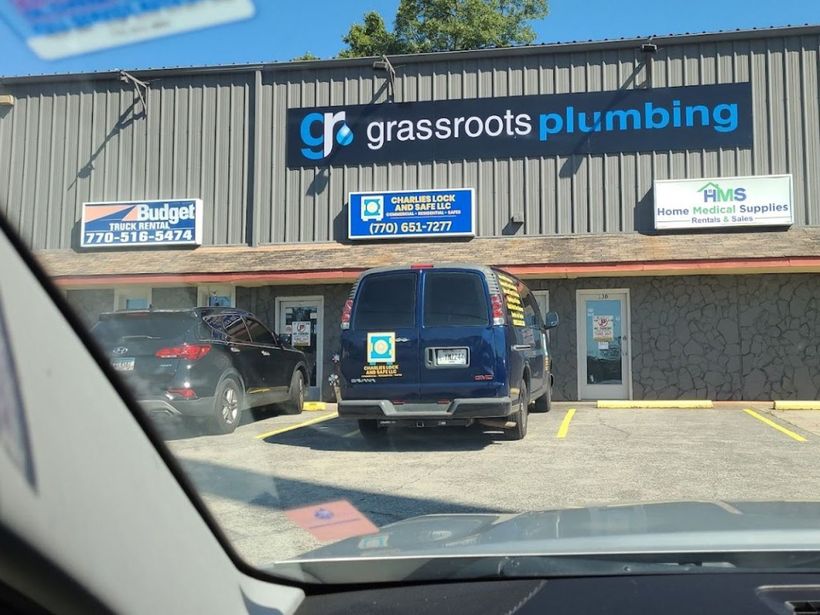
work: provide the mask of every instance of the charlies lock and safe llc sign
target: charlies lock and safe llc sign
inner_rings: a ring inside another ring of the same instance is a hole
[[[475,211],[474,192],[472,188],[444,189],[380,192],[353,192],[349,194],[348,223],[349,238],[354,240],[371,239],[400,239],[430,237],[475,237]]]

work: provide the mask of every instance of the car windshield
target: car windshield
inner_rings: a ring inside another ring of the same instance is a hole
[[[820,320],[820,17],[817,0],[758,5],[692,0],[676,10],[649,0],[574,3],[540,0],[340,0],[319,6],[258,0],[114,1],[0,0],[0,215],[32,253],[115,384],[197,492],[231,557],[288,582],[336,584],[580,572],[623,574],[636,570],[817,567],[808,552],[820,552]],[[9,339],[22,338],[37,322],[5,322]]]

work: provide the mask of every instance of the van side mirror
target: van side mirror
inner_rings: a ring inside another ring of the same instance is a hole
[[[546,314],[544,329],[548,330],[557,327],[559,323],[559,317],[557,313],[553,311],[551,311]]]

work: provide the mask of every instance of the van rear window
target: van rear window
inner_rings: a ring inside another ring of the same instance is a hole
[[[362,281],[356,302],[354,328],[359,329],[372,329],[410,327],[415,325],[416,274],[412,272],[369,276]]]
[[[463,272],[428,272],[425,278],[424,311],[424,325],[429,327],[434,326],[485,326],[489,324],[488,306],[485,288],[481,278],[478,274]]]

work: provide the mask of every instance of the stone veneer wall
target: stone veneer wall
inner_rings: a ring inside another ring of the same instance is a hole
[[[534,289],[550,289],[550,309],[559,312],[561,323],[551,336],[557,399],[576,399],[578,394],[576,368],[576,289],[626,288],[630,290],[632,338],[633,395],[635,399],[695,398],[721,400],[820,399],[820,274],[766,275],[680,276],[636,278],[597,278],[566,280],[529,280],[528,285]]]

